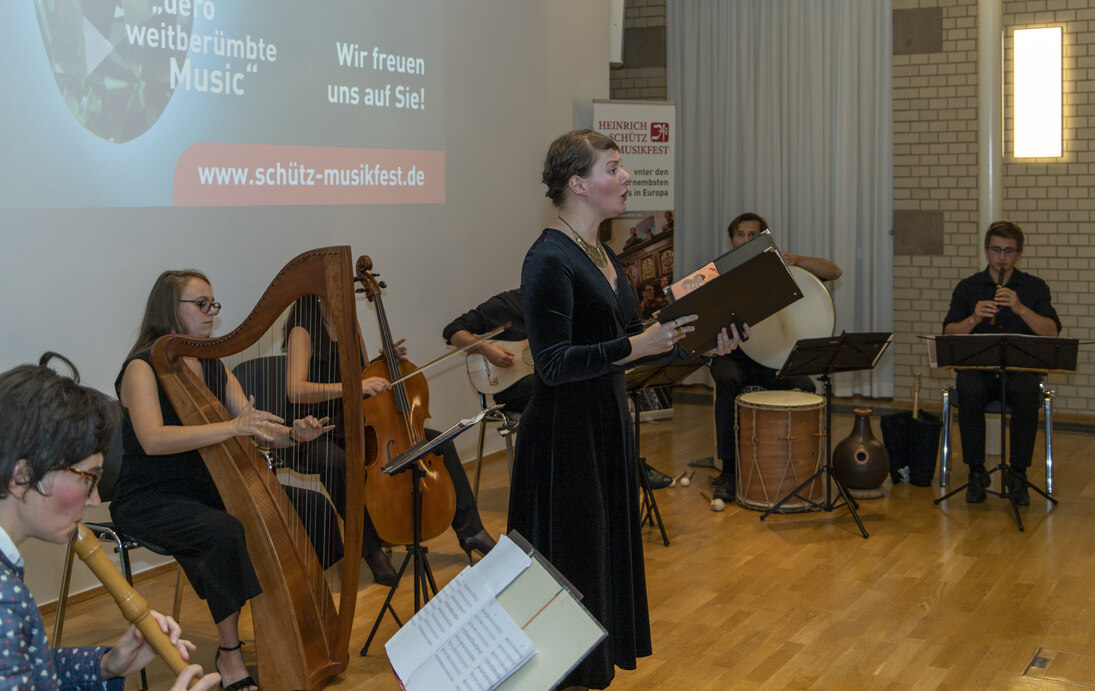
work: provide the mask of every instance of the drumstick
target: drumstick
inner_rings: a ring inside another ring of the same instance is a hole
[[[102,549],[101,543],[85,525],[78,523],[73,546],[76,553],[102,583],[114,599],[127,621],[136,625],[152,648],[168,665],[175,675],[179,675],[187,665],[167,635],[159,628],[159,624],[150,616],[148,603],[128,582]]]

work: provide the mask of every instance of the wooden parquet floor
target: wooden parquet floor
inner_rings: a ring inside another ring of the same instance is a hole
[[[886,484],[886,497],[861,501],[860,514],[871,536],[864,540],[847,511],[775,515],[761,523],[758,512],[732,505],[720,514],[709,510],[709,470],[697,470],[691,486],[662,489],[655,494],[671,543],[664,547],[656,527],[645,529],[647,574],[655,653],[632,671],[618,671],[613,689],[1063,689],[1095,686],[1095,473],[1088,461],[1095,450],[1095,437],[1058,432],[1054,438],[1056,508],[1034,494],[1031,507],[1021,509],[1026,531],[1019,532],[1006,500],[992,496],[982,505],[967,505],[961,494],[936,507],[932,502],[941,489]],[[642,424],[641,448],[651,464],[672,475],[685,470],[689,461],[712,453],[710,405],[678,405],[673,419]],[[368,656],[357,657],[387,591],[369,584],[366,576],[361,586],[350,668],[329,689],[397,689],[381,645],[396,629],[387,617]],[[90,644],[112,640],[122,625],[111,604],[92,598],[70,608],[65,644]],[[485,464],[480,503],[485,523],[495,535],[504,529],[507,492],[505,455],[497,454]],[[216,634],[204,605],[188,590],[181,619],[188,636],[200,646],[197,661],[211,667]],[[467,564],[451,532],[429,542],[431,564],[441,585]],[[140,581],[139,588],[158,608],[169,610],[174,570]],[[394,604],[403,617],[413,612],[410,588],[404,585]],[[152,688],[167,688],[167,668],[157,661],[152,668]],[[851,428],[851,416],[835,415],[833,438],[842,439]],[[1031,479],[1040,482],[1041,440],[1039,435]],[[959,461],[950,488],[964,482],[965,468]],[[244,611],[244,637],[253,636],[249,612]]]

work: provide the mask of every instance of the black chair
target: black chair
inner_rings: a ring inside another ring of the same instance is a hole
[[[949,464],[951,441],[951,410],[960,406],[956,386],[947,386],[942,388],[942,434],[940,462],[940,487],[946,487],[949,480]],[[1055,391],[1047,388],[1044,378],[1040,383],[1044,424],[1044,437],[1046,493],[1052,495],[1053,491],[1052,423],[1052,407]],[[985,416],[1000,415],[1001,400],[997,399],[986,404]],[[1005,416],[1012,413],[1010,404],[1004,412]],[[1000,449],[1000,455],[1004,455],[1007,449]],[[986,440],[992,439],[992,435],[987,433]]]
[[[293,473],[309,475],[315,473],[317,469],[304,467],[294,458],[281,450],[259,448],[260,453],[266,458],[268,466],[278,475],[278,479],[303,522],[324,570],[335,563],[344,555],[344,545],[339,529],[339,518],[330,497],[315,487],[321,486],[318,475],[297,485]],[[286,391],[285,375],[287,363],[285,355],[274,355],[250,359],[240,363],[232,369],[245,394],[254,396],[256,409],[273,413],[286,420],[286,424],[292,424],[292,412]]]
[[[170,556],[166,550],[151,542],[140,540],[117,529],[112,521],[84,523],[100,541],[114,546],[114,552],[118,554],[122,572],[127,581],[132,585],[133,581],[129,552],[137,548],[144,548],[162,556]],[[103,503],[109,502],[112,498],[121,467],[122,457],[121,435],[120,430],[114,437],[103,461],[103,472],[98,485],[98,493]],[[62,577],[53,632],[50,643],[53,648],[60,647],[64,620],[67,607],[74,554],[75,531],[69,540]],[[177,566],[176,583],[172,612],[173,619],[179,620],[184,576],[181,566]],[[139,690],[144,691],[148,688],[145,672],[141,670],[139,677]]]

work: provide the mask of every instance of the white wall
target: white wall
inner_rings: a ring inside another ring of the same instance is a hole
[[[450,319],[498,291],[518,285],[522,255],[552,214],[539,179],[541,160],[552,137],[574,127],[590,125],[592,98],[608,98],[608,1],[576,0],[530,3],[505,0],[445,2],[446,116],[446,204],[411,207],[388,205],[345,207],[99,209],[0,211],[0,312],[5,329],[0,341],[0,369],[35,360],[45,350],[58,350],[77,363],[85,382],[112,393],[115,376],[132,342],[151,281],[165,268],[197,267],[207,273],[224,308],[216,331],[223,334],[240,322],[283,264],[302,250],[333,244],[350,244],[355,254],[370,254],[389,287],[384,300],[395,335],[408,338],[412,360],[421,364],[446,351],[439,332]],[[477,410],[478,402],[467,382],[460,356],[430,374],[431,409],[435,426],[444,426]],[[29,582],[40,604],[56,599],[63,549],[57,545],[24,544]],[[371,354],[375,351],[375,312],[363,300],[358,313]],[[77,565],[73,590],[89,587],[94,579]],[[474,434],[466,434],[459,447],[465,460],[473,456]],[[88,518],[106,517],[106,509],[96,509]],[[136,570],[149,566],[143,551]]]

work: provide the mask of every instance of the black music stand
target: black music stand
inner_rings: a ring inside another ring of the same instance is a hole
[[[626,372],[626,389],[634,408],[634,430],[635,464],[640,480],[640,487],[643,495],[640,510],[643,523],[658,524],[665,547],[670,544],[655,498],[643,465],[640,450],[640,420],[639,395],[642,389],[674,385],[702,366],[702,362],[691,360],[683,360],[664,364],[638,366]]]
[[[1001,387],[1000,410],[1000,462],[987,473],[990,477],[996,471],[1001,471],[1002,491],[998,492],[986,488],[986,493],[1008,499],[1019,530],[1024,528],[1014,495],[1009,491],[1012,476],[1022,478],[1025,485],[1055,505],[1059,502],[1023,476],[1012,472],[1006,457],[1007,374],[1009,370],[1035,371],[1041,373],[1076,370],[1079,340],[1014,334],[963,334],[936,336],[934,340],[935,365],[955,369],[974,369],[991,370],[1000,377]],[[969,484],[968,479],[966,483],[933,501],[936,505],[967,488]]]
[[[831,406],[832,394],[830,375],[839,372],[873,369],[892,339],[892,333],[875,332],[855,333],[842,332],[840,336],[798,340],[785,362],[777,377],[818,375],[824,385],[826,412],[826,445],[824,465],[798,487],[781,499],[760,517],[762,521],[788,501],[796,497],[822,510],[829,512],[846,505],[865,539],[870,537],[857,513],[858,504],[833,474],[831,462]],[[818,504],[799,493],[823,474],[825,478],[825,504]],[[837,504],[832,495],[834,483],[845,504]]]
[[[415,462],[441,445],[479,423],[487,415],[504,407],[500,404],[482,410],[471,418],[461,420],[434,438],[415,443],[394,458],[390,458],[381,470],[392,476],[409,469],[412,473],[413,544],[406,547],[407,553],[398,571],[396,583],[391,586],[367,640],[360,652],[365,657],[386,612],[390,612],[398,625],[402,628],[403,624],[391,604],[395,593],[409,564],[413,558],[414,570],[414,606],[416,614],[438,589],[428,562],[428,547],[422,545],[422,503],[421,480],[427,473]]]

